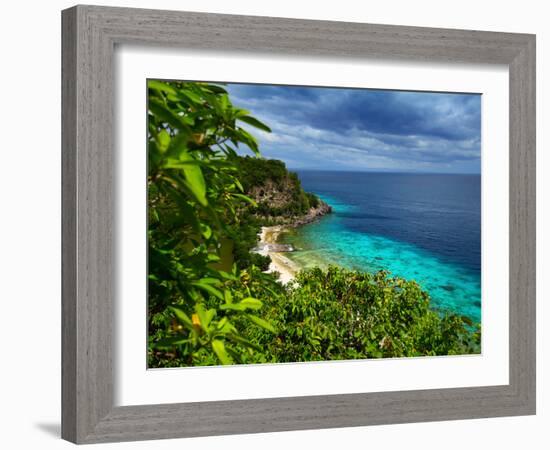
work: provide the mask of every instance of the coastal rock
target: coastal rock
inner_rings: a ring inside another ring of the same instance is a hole
[[[267,254],[270,252],[284,253],[285,252],[292,252],[296,249],[290,244],[284,244],[273,242],[265,242],[261,241],[252,251],[262,254]]]
[[[321,217],[332,212],[331,206],[319,199],[318,205],[311,208],[305,215],[286,217],[284,221],[282,217],[278,218],[279,225],[267,226],[263,226],[258,236],[259,240],[258,245],[252,251],[270,257],[271,261],[268,272],[275,272],[279,273],[279,281],[286,284],[292,281],[300,268],[296,263],[281,254],[282,253],[295,251],[294,247],[290,244],[282,244],[277,242],[279,236],[290,228],[294,228],[311,223],[317,220]]]
[[[311,223],[323,216],[332,212],[332,207],[325,202],[319,199],[319,204],[317,207],[313,207],[304,215],[299,217],[294,221],[290,225],[294,227],[297,227]]]
[[[269,252],[293,252],[294,250],[293,246],[289,244],[269,243],[271,244],[265,244],[265,250]]]

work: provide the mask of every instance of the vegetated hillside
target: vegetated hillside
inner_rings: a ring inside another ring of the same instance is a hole
[[[311,219],[330,212],[331,208],[314,194],[305,192],[296,173],[288,171],[284,163],[280,160],[247,157],[238,157],[239,177],[246,195],[255,200],[258,206],[251,208],[250,212],[258,217],[262,217],[275,223],[293,223],[300,220],[300,216],[312,215]]]
[[[257,244],[257,236],[262,226],[281,224],[292,226],[302,225],[314,221],[319,217],[331,212],[331,207],[321,200],[315,195],[304,191],[297,175],[287,170],[283,161],[253,157],[244,157],[236,156],[235,161],[238,168],[238,176],[243,188],[245,195],[254,200],[256,205],[246,204],[237,212],[238,220],[235,225],[231,227],[233,246],[232,250],[234,261],[240,269],[253,264],[265,271],[269,265],[269,258],[249,251]]]

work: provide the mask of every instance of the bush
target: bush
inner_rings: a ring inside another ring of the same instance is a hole
[[[223,87],[204,83],[171,82],[148,80],[148,269],[148,362],[151,367],[209,364],[230,364],[253,345],[241,335],[241,329],[252,326],[271,331],[273,326],[259,316],[263,304],[251,295],[242,279],[257,271],[254,266],[243,270],[234,265],[229,268],[221,268],[223,243],[232,235],[238,222],[237,210],[255,202],[244,194],[238,175],[236,145],[243,144],[259,156],[257,140],[239,125],[245,123],[269,132],[268,127],[241,109],[234,107]]]
[[[440,315],[429,308],[429,296],[415,282],[389,276],[385,271],[374,274],[350,271],[335,267],[331,267],[325,271],[317,268],[300,272],[294,285],[285,287],[280,284],[269,274],[263,274],[257,269],[246,271],[241,280],[249,294],[263,303],[264,318],[273,328],[258,327],[238,316],[231,319],[241,332],[242,339],[249,343],[248,351],[233,355],[233,363],[268,363],[399,357],[428,356],[480,353],[480,333],[469,330],[465,320],[455,315]],[[204,355],[196,354],[192,365],[207,365],[216,364],[216,360]],[[244,286],[235,284],[227,287],[238,290]],[[185,361],[179,360],[177,365],[185,365]]]
[[[308,201],[309,207],[317,208],[319,205],[320,204],[319,199],[317,196],[311,193],[306,192],[307,199]]]
[[[350,271],[331,266],[326,272],[318,268],[300,272],[293,287],[288,288],[286,296],[264,301],[270,310],[267,316],[279,331],[276,337],[265,334],[258,338],[267,349],[266,354],[273,362],[286,362],[442,355],[480,353],[480,333],[472,333],[463,319],[455,315],[440,315],[431,309],[428,294],[415,282],[389,276],[385,271],[374,274]]]
[[[237,158],[237,163],[239,167],[239,175],[245,192],[249,195],[254,188],[262,190],[262,188],[270,189],[277,192],[281,197],[287,197],[283,205],[275,206],[267,201],[258,200],[258,204],[251,209],[251,213],[261,217],[289,217],[303,215],[312,207],[319,206],[319,198],[314,194],[305,192],[296,173],[288,171],[283,161],[271,159],[255,158],[247,156]]]

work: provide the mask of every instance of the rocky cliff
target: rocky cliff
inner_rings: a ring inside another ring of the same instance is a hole
[[[257,158],[244,157],[239,159],[239,164],[241,168],[240,176],[245,193],[256,201],[257,206],[248,211],[258,218],[264,219],[268,222],[293,226],[297,226],[312,222],[317,218],[331,212],[331,207],[313,194],[305,192],[296,173],[287,170],[285,165],[282,161]]]

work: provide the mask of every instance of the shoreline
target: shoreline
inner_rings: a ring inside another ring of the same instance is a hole
[[[271,261],[268,269],[265,273],[279,272],[279,281],[283,284],[287,284],[293,280],[296,274],[301,268],[282,253],[293,251],[292,246],[285,246],[276,242],[280,234],[286,231],[288,227],[281,225],[274,226],[262,226],[261,231],[258,235],[259,239],[258,247],[256,252],[269,257]]]
[[[295,251],[291,245],[281,244],[277,242],[280,235],[290,228],[294,228],[308,224],[327,214],[332,212],[332,208],[324,202],[320,201],[320,205],[316,208],[311,208],[307,214],[297,218],[291,223],[287,225],[262,226],[258,235],[259,239],[258,245],[255,251],[258,253],[269,257],[271,261],[268,269],[265,273],[279,272],[279,281],[285,285],[294,280],[295,276],[301,269],[299,265],[284,255],[284,253]]]

